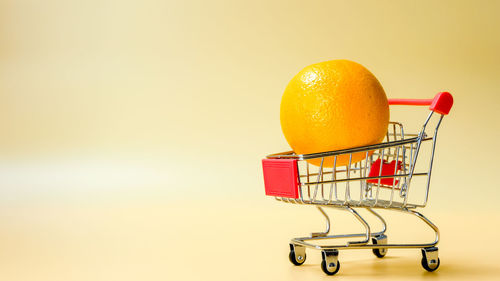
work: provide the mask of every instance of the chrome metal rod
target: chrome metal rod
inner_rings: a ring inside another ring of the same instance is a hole
[[[352,245],[358,245],[367,244],[370,240],[370,227],[368,223],[361,217],[357,211],[350,207],[346,207],[346,210],[350,211],[363,225],[364,226],[366,231],[365,235],[365,239],[361,241],[351,241],[347,242],[347,246]]]
[[[384,234],[387,229],[387,224],[385,220],[381,215],[376,212],[371,208],[366,208],[367,210],[380,220],[383,226],[382,232],[381,230],[379,233],[380,234]]]
[[[427,224],[433,230],[435,234],[435,238],[434,242],[432,242],[433,245],[437,245],[439,243],[439,239],[440,235],[438,227],[434,224],[427,218],[422,214],[416,211],[403,208],[405,209],[394,209],[403,212],[412,214],[419,218]]]
[[[323,237],[327,236],[330,231],[330,221],[329,217],[326,213],[322,208],[323,207],[317,206],[317,208],[320,212],[325,218],[326,222],[326,230],[323,232],[317,232],[311,233],[311,237],[315,238],[316,237]]]
[[[364,233],[358,233],[354,234],[344,234],[330,235],[319,237],[307,237],[293,238],[303,241],[324,240],[331,239],[345,238],[360,237],[364,237],[367,235]],[[375,233],[371,233],[370,236],[373,237],[378,236],[376,235],[384,234],[381,232],[377,232]]]
[[[381,245],[375,244],[358,244],[354,245],[350,244],[348,245],[344,244],[334,245],[324,245],[326,246],[319,245],[315,245],[310,243],[304,242],[306,240],[300,240],[296,238],[291,240],[291,243],[299,245],[306,247],[313,248],[320,250],[339,249],[361,249],[365,248],[365,249],[388,248],[426,248],[435,246],[436,244],[432,243],[418,244],[385,244]]]
[[[425,199],[423,203],[423,205],[424,207],[427,203],[429,195],[429,191],[431,176],[432,169],[433,165],[435,150],[437,138],[438,130],[441,123],[443,119],[444,115],[441,115],[441,116],[436,126],[433,138],[432,149],[430,159],[429,167],[428,171],[428,175],[426,187]]]
[[[418,141],[429,141],[433,138],[424,138],[419,140],[419,136],[411,138],[395,141],[365,146],[348,149],[332,151],[318,153],[308,154],[295,154],[294,151],[289,151],[267,155],[266,158],[274,158],[293,159],[304,160],[325,157],[346,154],[358,152],[370,151],[375,150],[382,149],[394,146],[402,145],[407,144],[414,143]]]
[[[395,175],[379,176],[368,177],[348,178],[350,179],[344,178],[346,179],[337,179],[333,181],[329,180],[328,181],[310,182],[303,183],[300,185],[307,186],[313,185],[326,184],[335,182],[339,183],[341,182],[352,181],[367,180],[374,179],[395,178],[400,178],[407,177],[410,175],[408,174],[399,174]],[[425,173],[414,173],[413,176],[426,176],[429,174]]]
[[[402,212],[407,213],[414,215],[426,223],[435,233],[435,238],[433,242],[425,243],[409,243],[405,244],[403,243],[385,244],[381,245],[373,244],[355,244],[351,243],[334,245],[317,245],[305,242],[306,241],[324,239],[333,239],[353,237],[362,237],[367,235],[365,234],[354,234],[336,235],[314,238],[307,237],[297,238],[292,239],[291,242],[295,244],[317,249],[321,250],[336,249],[359,249],[366,248],[370,249],[381,248],[423,248],[432,247],[438,244],[439,240],[439,229],[427,218],[422,214],[418,212],[412,210],[404,209],[394,209]],[[375,236],[375,232],[369,236]]]

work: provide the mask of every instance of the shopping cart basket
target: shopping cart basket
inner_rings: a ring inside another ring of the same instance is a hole
[[[340,265],[338,259],[339,249],[371,249],[379,259],[385,256],[389,248],[420,248],[422,252],[421,265],[428,271],[435,271],[440,265],[438,254],[439,230],[429,219],[414,209],[426,207],[429,196],[430,182],[438,129],[444,116],[448,114],[453,104],[453,97],[447,92],[440,92],[432,99],[423,100],[407,99],[389,99],[389,105],[430,105],[430,112],[421,130],[416,134],[405,134],[401,123],[390,121],[385,142],[378,144],[341,150],[299,155],[291,151],[269,155],[262,161],[266,195],[274,196],[276,200],[288,203],[316,206],[326,220],[326,231],[316,232],[306,237],[293,238],[290,243],[289,259],[295,265],[302,265],[306,258],[305,248],[314,248],[322,251],[321,269],[328,275],[333,275],[339,271]],[[435,233],[435,240],[427,243],[389,244],[386,234],[387,225],[383,217],[373,209],[377,208],[398,211],[416,216],[428,225]],[[365,233],[330,235],[330,220],[323,207],[329,207],[348,211],[365,227]],[[356,209],[364,208],[382,223],[382,231],[372,232],[372,228]],[[324,245],[327,239],[350,238],[361,237],[360,240],[350,241],[344,244]],[[341,167],[336,165],[337,157],[349,157],[349,164]],[[353,154],[364,153],[364,159],[359,162],[352,161]],[[305,160],[320,159],[320,167],[312,166]],[[332,161],[333,157],[333,167],[323,167],[324,160]],[[435,123],[432,134],[427,134],[425,129]],[[412,182],[421,184],[413,187]]]

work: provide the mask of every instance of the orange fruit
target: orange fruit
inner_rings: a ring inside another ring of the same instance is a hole
[[[389,119],[389,108],[387,98],[383,88],[374,75],[360,64],[346,60],[333,60],[307,66],[296,75],[289,83],[282,97],[280,109],[280,118],[282,130],[287,141],[296,154],[307,154],[344,149],[380,143],[386,135]],[[349,165],[349,154],[337,156],[337,166]],[[360,161],[366,157],[366,151],[352,154],[352,163]],[[332,167],[334,160],[332,156],[324,159],[323,167]],[[322,159],[312,159],[307,162],[316,165],[320,165]]]

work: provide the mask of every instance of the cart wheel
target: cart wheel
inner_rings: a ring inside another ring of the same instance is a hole
[[[339,271],[340,267],[340,263],[338,260],[338,250],[326,250],[322,251],[322,260],[321,267],[324,273],[328,275],[334,275]]]
[[[372,241],[374,245],[386,245],[387,243],[387,236],[382,234],[383,235],[379,235],[372,238]],[[372,249],[373,254],[379,258],[383,258],[387,253],[388,249],[386,248],[376,248]]]
[[[386,257],[385,256],[387,252],[387,249],[385,248],[383,249],[372,249],[373,254],[377,257],[380,258]]]
[[[295,251],[291,250],[289,254],[289,259],[294,265],[298,266],[302,265],[305,261],[306,257],[305,253],[304,256],[296,256],[296,255]]]
[[[297,266],[299,266],[303,264],[305,262],[306,258],[305,247],[292,244],[290,244],[290,249],[289,258],[290,262]]]
[[[422,249],[422,256],[421,264],[424,269],[430,272],[432,272],[438,269],[440,265],[440,260],[438,256],[438,248],[436,247],[429,247],[431,248],[426,248]]]

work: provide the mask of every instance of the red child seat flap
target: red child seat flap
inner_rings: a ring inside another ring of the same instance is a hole
[[[298,188],[299,182],[298,175],[297,160],[293,159],[263,159],[262,162],[264,176],[265,190],[266,195],[299,199],[299,193]]]
[[[390,162],[384,161],[382,162],[380,158],[372,163],[369,174],[369,177],[388,176],[395,175],[398,171],[402,169],[402,163],[394,160]],[[391,186],[393,185],[397,185],[399,181],[394,178],[380,178],[380,184],[385,185]],[[370,179],[366,182],[371,183],[378,184],[379,179]],[[382,163],[382,169],[380,172],[380,166]]]

